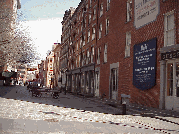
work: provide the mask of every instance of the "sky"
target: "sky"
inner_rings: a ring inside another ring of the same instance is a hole
[[[64,14],[67,9],[68,11],[70,7],[77,7],[81,0],[21,0],[21,9],[18,10],[18,14],[21,14],[20,19],[22,25],[24,29],[27,29],[34,42],[38,52],[40,53],[42,59],[45,59],[47,51],[52,49],[53,42],[54,43],[60,43],[61,41],[62,27],[61,23],[63,19]]]

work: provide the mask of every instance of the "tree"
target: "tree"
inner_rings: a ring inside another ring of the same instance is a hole
[[[4,66],[9,64],[14,65],[20,62],[21,63],[30,63],[34,61],[38,56],[36,51],[35,50],[34,44],[32,39],[27,31],[27,29],[23,27],[23,26],[18,19],[22,15],[21,13],[17,15],[16,10],[13,10],[13,6],[11,2],[6,2],[3,0],[1,2],[0,0],[0,5],[2,5],[0,8],[0,71],[2,71],[2,69]]]

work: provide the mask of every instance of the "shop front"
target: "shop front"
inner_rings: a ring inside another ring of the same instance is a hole
[[[160,107],[163,109],[165,109],[179,111],[179,44],[176,44],[178,45],[162,48],[161,51],[161,80],[160,78],[161,85],[160,89],[161,93],[160,98]]]

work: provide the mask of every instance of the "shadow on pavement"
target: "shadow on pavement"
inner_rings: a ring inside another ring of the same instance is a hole
[[[57,99],[53,99],[52,96],[48,95],[45,97],[32,97],[32,93],[28,91],[26,86],[0,86],[0,97],[30,102],[35,103],[50,105],[61,107],[75,109],[83,111],[81,112],[89,111],[98,112],[108,114],[118,115],[122,115],[122,105],[114,105],[100,101],[95,98],[86,98],[69,94],[64,95],[64,93],[60,93],[59,98]],[[148,117],[158,119],[167,122],[177,125],[179,125],[179,122],[172,121],[167,118],[167,119],[164,117],[179,118],[179,112],[166,110],[162,110],[155,108],[151,108],[134,105],[133,106],[131,105],[132,106],[127,106],[127,115],[139,116],[144,117]],[[48,113],[52,115],[53,112]]]

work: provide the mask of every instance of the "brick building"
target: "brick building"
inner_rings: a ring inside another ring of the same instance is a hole
[[[53,43],[58,45],[56,47],[53,51],[54,53],[54,63],[53,67],[54,79],[54,86],[57,87],[58,85],[59,78],[61,74],[60,67],[60,54],[61,44],[59,43]]]
[[[42,86],[45,85],[45,81],[44,83],[45,79],[45,60],[41,60],[41,62],[42,63],[38,64],[39,76],[38,80],[39,78],[39,82]]]
[[[106,98],[121,101],[121,99],[131,103],[136,103],[148,106],[159,107],[165,109],[179,110],[179,100],[178,71],[179,63],[178,58],[179,30],[179,0],[112,0],[114,1],[106,0],[82,0],[72,14],[70,14],[72,10],[66,11],[64,17],[62,31],[62,46],[65,46],[65,53],[66,57],[65,62],[66,73],[68,82],[67,83],[68,90],[72,92],[80,92],[86,94],[91,94],[95,96],[101,96],[105,94]]]
[[[47,56],[45,62],[45,83],[44,83],[46,87],[51,87],[53,83],[52,82],[53,74],[53,70],[54,56],[54,52],[50,51],[50,52]]]

